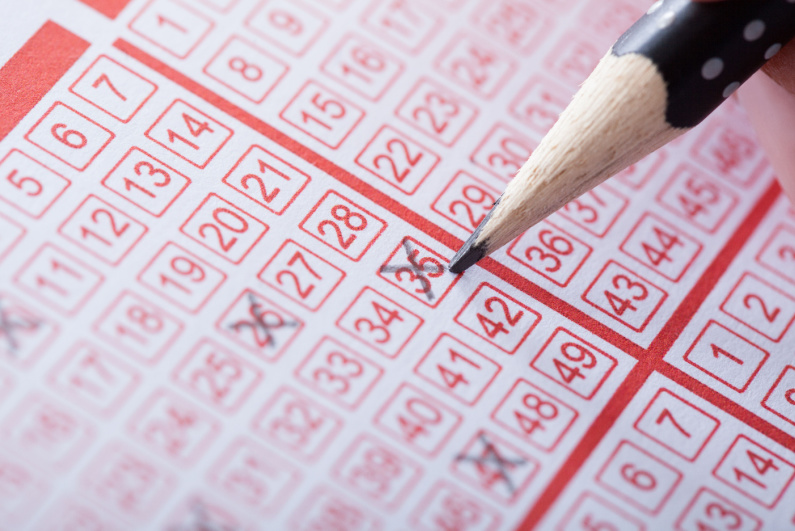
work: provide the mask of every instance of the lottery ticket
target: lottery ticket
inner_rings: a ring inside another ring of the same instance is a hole
[[[609,46],[648,6],[633,0],[0,0],[0,296],[0,528],[63,531],[425,530],[706,531],[795,530],[795,217],[735,97],[696,129],[571,203],[463,275],[449,274],[447,264]]]

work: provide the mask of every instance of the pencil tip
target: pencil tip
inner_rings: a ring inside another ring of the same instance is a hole
[[[461,273],[479,261],[489,253],[487,242],[482,241],[478,241],[482,231],[491,218],[494,211],[501,201],[501,196],[494,203],[491,209],[472,234],[451,260],[448,267],[449,271],[456,274]]]
[[[474,243],[479,233],[473,233],[467,241],[455,255],[449,263],[448,270],[453,273],[458,274],[463,272],[483,258],[487,253],[483,245]]]

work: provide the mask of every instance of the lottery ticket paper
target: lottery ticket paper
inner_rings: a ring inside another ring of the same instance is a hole
[[[452,530],[708,531],[795,530],[795,217],[735,97],[696,129],[568,205],[462,276],[445,267],[609,46],[648,6],[628,0],[0,0],[0,404],[0,529],[45,531]]]

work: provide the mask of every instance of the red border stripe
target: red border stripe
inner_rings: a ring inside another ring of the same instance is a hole
[[[0,70],[0,140],[6,137],[14,128],[53,87],[89,47],[90,43],[51,21],[47,21],[11,58]]]
[[[132,0],[78,0],[82,3],[92,8],[102,14],[111,19],[115,19],[121,12]]]

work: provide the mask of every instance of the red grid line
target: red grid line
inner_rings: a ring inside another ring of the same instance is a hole
[[[612,329],[492,259],[484,259],[478,265],[546,306],[585,328],[630,355],[638,361],[530,510],[519,530],[533,529],[541,520],[611,428],[651,374],[656,371],[766,436],[787,447],[795,447],[795,438],[672,366],[663,361],[663,357],[704,301],[720,278],[748,240],[780,193],[780,187],[774,183],[768,189],[675,311],[647,350],[618,334]],[[463,242],[451,234],[317,153],[128,42],[119,38],[114,44],[116,48],[282,146],[450,249],[457,250]]]

